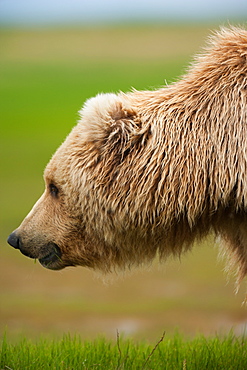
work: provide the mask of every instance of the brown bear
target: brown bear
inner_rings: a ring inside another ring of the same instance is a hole
[[[87,101],[81,111],[81,119],[54,155],[45,170],[44,176],[46,187],[44,193],[19,227],[8,238],[9,244],[31,258],[37,258],[44,267],[55,270],[70,266],[80,265],[106,272],[148,262],[158,255],[162,260],[170,255],[179,256],[211,231],[220,236],[231,261],[237,264],[236,271],[240,280],[247,274],[247,30],[232,27],[220,31],[210,38],[210,42],[204,54],[197,57],[185,76],[179,81],[154,91],[136,91],[114,94],[101,94]]]

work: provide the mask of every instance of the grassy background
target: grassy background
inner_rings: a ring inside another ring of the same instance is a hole
[[[217,262],[217,251],[214,247],[214,240],[210,238],[180,261],[171,261],[165,266],[154,265],[144,270],[138,270],[122,278],[114,279],[106,285],[93,272],[80,268],[68,268],[59,272],[47,271],[8,246],[6,240],[9,233],[16,228],[43,191],[42,172],[51,155],[76,123],[78,111],[86,99],[100,92],[128,91],[131,87],[146,89],[157,87],[175,80],[184,72],[193,55],[201,50],[207,36],[216,25],[180,25],[160,26],[142,25],[77,29],[36,29],[32,30],[0,29],[0,100],[1,124],[0,147],[0,244],[0,331],[7,327],[9,338],[17,339],[22,332],[35,338],[41,334],[58,336],[67,331],[80,333],[83,338],[92,338],[101,333],[109,337],[115,337],[116,329],[135,338],[157,339],[165,329],[168,336],[177,328],[186,335],[193,335],[198,332],[208,335],[216,332],[225,333],[231,328],[238,334],[243,333],[247,320],[246,307],[241,306],[246,288],[244,284],[236,297],[232,279],[227,286],[222,263]]]

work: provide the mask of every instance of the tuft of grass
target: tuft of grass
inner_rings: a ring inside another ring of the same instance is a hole
[[[247,369],[247,341],[245,337],[235,337],[231,333],[223,338],[216,337],[212,338],[206,338],[201,336],[189,341],[184,340],[180,334],[176,334],[173,338],[166,338],[165,333],[154,346],[145,342],[135,343],[130,340],[125,340],[117,334],[117,338],[116,342],[110,341],[103,338],[99,338],[92,342],[86,341],[82,341],[79,336],[65,335],[60,341],[40,339],[36,342],[32,342],[24,338],[17,344],[10,344],[5,334],[2,340],[0,352],[0,369],[53,369],[65,370],[74,369],[114,369],[119,370],[130,369],[135,370],[139,369],[186,370],[222,369],[234,370]]]

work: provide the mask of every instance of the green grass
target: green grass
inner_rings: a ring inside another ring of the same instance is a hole
[[[185,341],[181,335],[177,334],[171,339],[167,339],[164,335],[155,345],[151,345],[144,342],[135,343],[130,340],[122,340],[118,335],[115,342],[100,338],[91,342],[87,341],[82,341],[79,336],[64,335],[64,337],[58,341],[42,339],[33,342],[24,338],[17,344],[10,344],[5,334],[1,344],[0,361],[0,369],[23,369],[27,370],[48,369],[70,370],[81,369],[100,369],[98,370],[125,369],[132,370],[143,369],[196,370],[212,369],[223,370],[242,370],[247,368],[247,340],[242,337],[236,338],[230,334],[223,338],[206,338],[201,336],[189,341]]]

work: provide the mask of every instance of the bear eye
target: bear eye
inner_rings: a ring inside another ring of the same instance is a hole
[[[56,198],[58,197],[59,190],[58,189],[52,182],[50,185],[49,183],[49,190],[51,195]]]

